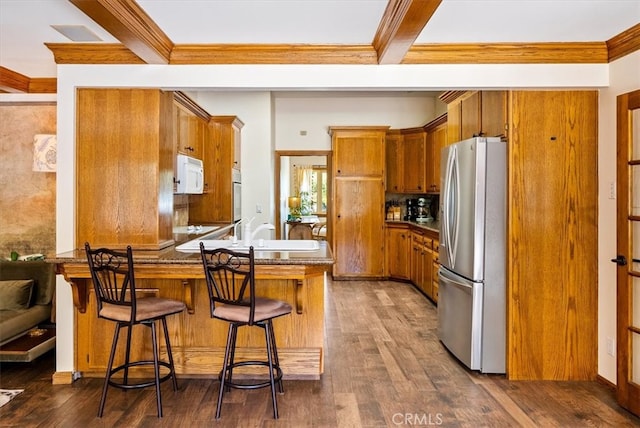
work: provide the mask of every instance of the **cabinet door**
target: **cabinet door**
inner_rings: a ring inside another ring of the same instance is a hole
[[[410,239],[408,227],[398,227],[388,226],[386,231],[387,243],[385,251],[386,255],[387,269],[388,276],[392,278],[406,280],[410,279]]]
[[[598,117],[598,91],[514,91],[511,96],[509,142],[509,197],[508,278],[508,372],[510,379],[533,380],[593,380],[597,374],[598,314],[598,179],[597,175],[598,157],[597,131]]]
[[[473,92],[461,99],[461,132],[460,139],[463,140],[480,135],[482,131],[481,124],[481,96],[480,92]]]
[[[420,284],[422,283],[423,269],[423,259],[422,255],[423,249],[422,250],[423,244],[423,234],[413,231],[412,231],[410,235],[411,239],[410,270],[410,278],[411,282],[419,288],[421,288]]]
[[[386,134],[385,142],[386,164],[387,177],[386,184],[386,189],[388,192],[399,193],[403,192],[404,188],[403,179],[404,173],[404,161],[402,141],[402,136],[399,131],[391,131]]]
[[[404,171],[404,189],[406,193],[424,193],[427,191],[426,176],[426,132],[421,131],[403,134],[403,139],[405,164]]]
[[[507,91],[482,91],[481,96],[481,109],[482,131],[485,137],[506,137],[508,119],[507,114]]]
[[[384,177],[385,141],[386,129],[370,130],[364,129],[360,130],[356,129],[348,130],[339,129],[332,132],[332,146],[335,159],[334,166],[334,177],[361,176],[367,176]]]
[[[457,142],[461,140],[461,128],[462,124],[461,109],[461,100],[457,99],[448,104],[447,115],[447,144],[452,144]]]
[[[445,123],[435,128],[432,132],[432,143],[431,147],[432,153],[431,176],[430,191],[439,192],[440,188],[441,160],[441,151],[447,144],[447,136],[448,128],[446,123]]]
[[[384,273],[384,188],[382,178],[364,178],[336,177],[335,182],[335,203],[333,227],[333,247],[335,259],[334,270],[334,276],[341,277],[383,277]]]

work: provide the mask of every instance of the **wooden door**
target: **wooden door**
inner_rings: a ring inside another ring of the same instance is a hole
[[[335,212],[333,249],[335,261],[333,273],[334,277],[359,277],[382,278],[384,274],[384,235],[384,186],[382,178],[378,177],[367,178],[359,177],[336,177],[335,182]]]
[[[403,134],[404,156],[404,189],[406,193],[424,193],[427,191],[426,176],[426,132],[420,128],[419,130],[411,131]]]
[[[619,404],[636,415],[640,415],[640,189],[638,185],[640,178],[640,89],[617,97],[617,177],[618,189],[617,212],[617,258],[613,260],[618,262],[617,281],[617,397]],[[639,357],[635,358],[636,352]]]
[[[482,132],[485,137],[505,137],[508,119],[507,116],[507,91],[482,91],[481,96],[481,110]]]
[[[597,373],[597,193],[597,91],[515,91],[511,93],[508,163],[508,189],[509,216],[507,249],[508,253],[507,322],[508,360],[507,367],[509,378],[515,380],[595,380]]]
[[[386,252],[387,273],[389,277],[396,279],[403,279],[408,280],[410,277],[410,265],[409,261],[410,253],[410,233],[408,227],[404,225],[399,226],[387,225],[386,233],[387,245]]]
[[[461,140],[472,138],[474,136],[479,136],[482,131],[481,126],[481,112],[480,108],[481,104],[480,92],[473,92],[461,99],[461,134],[460,136]]]
[[[386,133],[385,143],[387,180],[386,183],[386,191],[394,193],[400,193],[404,191],[403,179],[404,169],[403,147],[402,136],[399,130],[391,130]]]

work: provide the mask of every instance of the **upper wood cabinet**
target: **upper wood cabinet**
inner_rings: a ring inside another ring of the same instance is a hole
[[[422,127],[418,128],[404,129],[402,130],[404,150],[404,162],[403,166],[404,172],[404,193],[423,193],[427,192],[427,169],[426,160],[427,152],[426,133]]]
[[[400,193],[404,191],[404,163],[403,138],[400,130],[390,130],[386,133],[385,144],[387,181],[386,179],[386,191],[394,193]]]
[[[447,114],[443,114],[429,123],[425,127],[427,138],[426,147],[427,145],[426,162],[426,186],[427,192],[437,193],[440,192],[441,151],[441,149],[447,145],[447,133],[448,131]]]
[[[448,132],[447,140],[450,144],[476,136],[499,137],[506,137],[506,133],[508,120],[507,115],[507,91],[447,91],[439,98],[448,103]]]
[[[189,223],[194,224],[199,224],[217,222],[233,222],[233,193],[232,170],[239,165],[241,141],[241,130],[244,124],[237,116],[212,116],[208,126],[209,139],[205,143],[203,151],[203,160],[205,193],[192,198],[189,205]]]
[[[331,213],[332,237],[332,249],[335,260],[333,275],[335,279],[364,278],[383,278],[385,271],[384,207],[385,155],[385,138],[388,127],[330,127],[330,132],[332,139],[333,161],[333,200]]]
[[[508,128],[507,100],[508,96],[507,91],[482,91],[481,96],[481,128],[483,136],[492,137],[506,137]]]
[[[208,139],[208,123],[209,117],[208,113],[181,92],[174,92],[174,134],[173,132],[175,154],[182,154],[199,159],[203,159],[203,151],[205,143]]]
[[[447,143],[447,114],[446,112],[422,127],[410,128],[398,130],[388,130],[386,138],[387,192],[414,194],[439,193],[440,169],[440,151]]]
[[[333,152],[336,159],[341,161],[334,163],[334,176],[376,176],[380,177],[384,176],[385,166],[385,133],[380,131],[388,129],[388,127],[331,127],[330,131],[332,135]]]
[[[76,246],[81,249],[87,240],[94,247],[102,246],[120,248],[130,245],[135,249],[154,250],[173,245],[173,128],[174,124],[173,93],[154,89],[77,89],[76,141]]]

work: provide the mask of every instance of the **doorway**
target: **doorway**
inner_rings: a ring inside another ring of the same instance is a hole
[[[286,239],[290,237],[300,239],[325,239],[330,242],[330,218],[332,194],[331,189],[331,151],[275,151],[275,217],[276,235],[278,239]],[[289,234],[298,223],[303,224],[303,228],[297,228],[296,234]],[[303,229],[308,231],[303,234],[298,233]]]
[[[617,257],[611,261],[618,263],[617,276],[617,399],[620,405],[636,415],[640,415],[640,184],[640,89],[617,97],[617,177],[618,189],[617,212]]]

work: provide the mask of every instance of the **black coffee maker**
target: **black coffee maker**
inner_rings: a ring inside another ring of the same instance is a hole
[[[406,221],[415,221],[417,216],[417,200],[415,199],[407,199],[406,202],[406,213],[404,217],[405,222]]]

